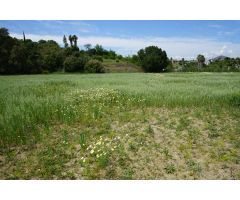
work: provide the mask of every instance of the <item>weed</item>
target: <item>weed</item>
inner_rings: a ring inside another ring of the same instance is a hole
[[[109,161],[109,155],[110,157],[109,153],[105,154],[104,156],[104,154],[100,156],[99,155],[99,159],[98,157],[97,160],[99,167],[104,168],[108,165]]]
[[[81,146],[82,147],[86,147],[86,134],[83,132],[79,134],[79,142]]]
[[[154,135],[154,131],[152,127],[150,126],[152,125],[149,125],[147,131],[147,133],[151,134],[149,135]]]
[[[161,151],[167,159],[171,159],[172,157],[172,156],[169,152],[169,151],[165,146],[162,151]]]
[[[187,166],[189,170],[194,172],[195,173],[200,173],[202,169],[201,168],[200,164],[192,160],[188,160],[187,162]]]
[[[138,149],[137,144],[133,142],[130,142],[129,145],[129,149],[132,151],[136,152]]]
[[[124,170],[123,174],[122,179],[127,180],[129,180],[133,179],[133,175],[134,173],[132,169],[130,168],[128,168]]]
[[[167,174],[171,174],[175,173],[176,169],[174,165],[173,164],[169,164],[167,165],[166,165],[164,169]]]

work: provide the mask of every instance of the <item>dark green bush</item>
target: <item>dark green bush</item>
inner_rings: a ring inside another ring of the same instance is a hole
[[[84,69],[86,62],[87,61],[85,57],[77,57],[73,56],[69,56],[65,59],[64,64],[64,68],[66,72],[82,72]]]
[[[85,67],[85,71],[89,73],[104,73],[105,71],[104,67],[101,62],[100,62],[97,60],[90,60],[86,63]]]
[[[142,48],[139,52],[138,50],[138,55],[140,63],[145,72],[161,72],[165,71],[169,63],[167,55],[165,51],[160,48],[159,48],[156,46],[150,46],[143,49]]]

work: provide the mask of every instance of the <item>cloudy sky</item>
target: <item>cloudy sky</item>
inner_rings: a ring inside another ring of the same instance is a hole
[[[190,59],[194,58],[199,54],[204,54],[208,59],[219,55],[223,55],[233,57],[240,57],[240,21],[170,21],[86,21],[19,21],[0,21],[0,27],[4,27],[8,28],[11,36],[19,38],[22,38],[22,31],[24,31],[27,38],[37,41],[41,39],[49,40],[52,39],[62,45],[62,39],[63,35],[74,34],[78,36],[78,43],[81,49],[83,45],[89,43],[93,45],[100,44],[104,46],[105,48],[114,50],[119,53],[125,55],[130,55],[134,54],[140,49],[150,45],[155,45],[160,47],[166,51],[169,57]]]

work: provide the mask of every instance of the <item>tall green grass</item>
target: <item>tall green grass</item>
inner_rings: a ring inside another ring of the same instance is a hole
[[[15,76],[4,76],[0,77],[0,139],[1,151],[14,145],[30,143],[36,143],[41,136],[40,133],[41,128],[52,126],[53,124],[74,123],[91,124],[95,119],[107,118],[115,112],[115,114],[125,109],[130,109],[134,107],[141,108],[142,106],[191,107],[215,108],[220,109],[224,107],[231,109],[239,110],[240,102],[240,73],[187,73],[153,74],[135,73],[137,74],[66,74]]]

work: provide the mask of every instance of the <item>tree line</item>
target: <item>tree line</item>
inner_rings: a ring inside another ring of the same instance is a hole
[[[120,59],[124,58],[120,55],[117,55],[115,51],[105,49],[100,45],[93,46],[90,44],[83,45],[85,46],[85,50],[79,50],[77,42],[79,38],[75,35],[69,35],[68,38],[64,35],[63,38],[64,47],[60,47],[56,41],[52,40],[39,40],[37,43],[25,38],[25,34],[23,32],[23,39],[12,38],[6,28],[0,28],[0,74],[26,74],[49,73],[58,71],[75,72],[93,72],[100,73],[104,72],[104,68],[102,64],[103,58],[110,59]]]
[[[63,36],[63,47],[60,47],[56,41],[52,40],[40,40],[36,43],[29,39],[27,40],[23,31],[23,39],[12,38],[6,28],[0,28],[0,74],[29,74],[48,73],[60,71],[69,72],[105,73],[105,69],[103,65],[103,59],[125,60],[133,63],[141,67],[146,72],[163,72],[180,71],[184,72],[191,71],[240,71],[240,58],[226,58],[222,60],[216,60],[210,63],[206,64],[206,58],[202,55],[198,55],[195,61],[186,61],[183,59],[179,61],[174,61],[172,58],[168,59],[167,52],[156,46],[150,46],[139,50],[136,55],[124,57],[111,50],[107,50],[98,44],[94,46],[90,44],[85,44],[84,49],[79,49],[78,44],[78,37],[75,35]]]
[[[180,61],[174,64],[173,60],[172,62],[171,69],[172,71],[189,72],[239,72],[240,70],[240,59],[239,57],[235,58],[232,58],[223,56],[219,56],[214,59],[211,59],[207,61],[204,56],[200,54],[200,55],[197,56],[196,60],[188,60],[188,61],[183,59]]]

